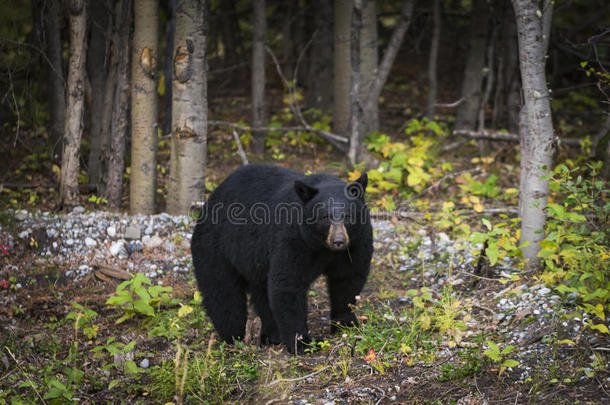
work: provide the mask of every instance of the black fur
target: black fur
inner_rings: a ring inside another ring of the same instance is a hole
[[[363,198],[367,180],[366,173],[355,182],[348,185],[334,176],[321,174],[307,176],[276,166],[254,164],[239,168],[217,187],[206,203],[194,232],[191,246],[196,278],[203,297],[203,303],[219,335],[227,341],[243,338],[247,316],[247,292],[262,322],[261,340],[265,343],[284,343],[290,352],[301,352],[309,339],[307,324],[307,292],[311,283],[323,273],[327,278],[331,305],[331,329],[335,330],[336,324],[354,324],[358,322],[349,307],[363,288],[368,275],[373,248],[371,220]],[[334,250],[329,247],[329,229],[331,222],[341,231],[346,231],[350,242],[346,250]]]

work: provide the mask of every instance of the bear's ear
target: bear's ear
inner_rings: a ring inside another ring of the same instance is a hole
[[[360,184],[362,188],[363,194],[366,189],[368,182],[368,176],[366,172],[363,172],[361,176],[355,181]]]
[[[297,194],[305,204],[306,203],[311,200],[317,193],[318,189],[310,186],[301,181],[296,180],[294,184],[295,190]]]
[[[358,179],[353,182],[349,183],[346,188],[346,196],[349,198],[357,198],[364,199],[365,192],[368,182],[368,177],[366,173],[363,173]]]

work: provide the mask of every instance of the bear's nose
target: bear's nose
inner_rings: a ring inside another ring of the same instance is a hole
[[[341,239],[339,240],[334,240],[333,243],[333,248],[338,249],[336,250],[344,249],[346,246],[345,240]]]

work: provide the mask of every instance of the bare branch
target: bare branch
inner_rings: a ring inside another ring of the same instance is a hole
[[[249,163],[247,157],[247,156],[244,150],[239,136],[236,130],[234,128],[232,131],[234,139],[236,143],[238,156],[240,157],[243,163],[243,165],[248,165]]]

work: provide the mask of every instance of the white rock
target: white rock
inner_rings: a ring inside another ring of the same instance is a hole
[[[129,225],[125,231],[125,239],[133,240],[137,240],[141,238],[141,231],[138,225]]]
[[[116,235],[116,228],[113,224],[112,226],[109,226],[106,230],[107,235],[112,238],[114,238]]]
[[[117,256],[121,254],[122,253],[126,254],[125,245],[125,241],[122,239],[112,243],[109,249],[111,255],[113,256]]]
[[[147,249],[154,249],[159,247],[163,244],[163,240],[157,235],[154,235],[144,242],[144,247]]]
[[[149,367],[149,360],[146,358],[144,358],[139,364],[140,367],[145,369]]]
[[[93,239],[89,237],[88,236],[85,240],[85,245],[90,248],[97,246],[97,242]]]
[[[538,292],[538,295],[543,296],[548,295],[551,291],[551,289],[544,287],[545,288],[541,288]]]
[[[75,214],[81,214],[85,212],[86,211],[84,207],[80,206],[77,206],[73,208],[72,213]]]
[[[71,238],[70,238],[65,241],[67,242],[65,242],[67,246],[71,246],[74,245],[74,240]]]
[[[21,210],[17,212],[16,211],[15,217],[17,220],[22,221],[28,218],[28,212],[25,210]]]

